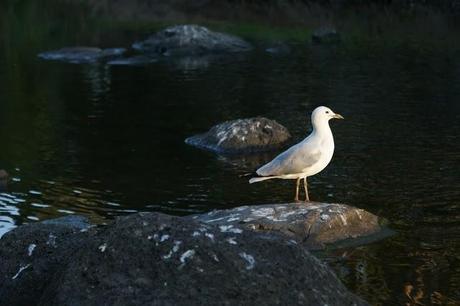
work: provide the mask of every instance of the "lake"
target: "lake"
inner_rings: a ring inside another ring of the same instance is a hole
[[[125,24],[94,23],[82,10],[66,16],[67,7],[51,2],[43,7],[25,0],[23,4],[5,5],[1,12],[0,77],[0,167],[10,173],[11,181],[6,191],[0,193],[0,235],[21,224],[72,214],[82,214],[101,225],[114,217],[140,211],[157,211],[177,215],[183,215],[250,204],[283,203],[293,199],[294,181],[272,181],[251,185],[241,175],[252,171],[278,153],[239,157],[218,155],[187,146],[183,140],[222,121],[261,115],[276,120],[288,128],[297,142],[310,132],[310,113],[317,105],[327,105],[346,119],[331,122],[336,144],[334,159],[326,170],[310,179],[310,196],[313,200],[345,203],[362,208],[387,219],[395,235],[384,240],[357,247],[326,251],[318,254],[331,265],[348,288],[374,305],[459,305],[460,299],[460,47],[447,47],[445,36],[430,41],[418,37],[394,41],[370,35],[365,39],[353,38],[334,45],[312,45],[307,35],[304,40],[288,38],[286,43],[290,50],[287,54],[270,54],[264,50],[273,38],[242,36],[255,45],[255,50],[246,54],[205,61],[184,61],[166,60],[142,66],[77,65],[39,60],[36,53],[65,46],[84,45],[107,47],[128,47],[158,27],[137,29]],[[456,28],[448,28],[449,35],[458,35]]]

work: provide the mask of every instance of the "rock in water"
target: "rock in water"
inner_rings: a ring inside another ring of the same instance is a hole
[[[205,27],[196,25],[177,25],[165,29],[153,35],[144,41],[134,43],[132,47],[137,50],[147,53],[169,56],[174,55],[202,55],[212,53],[222,53],[242,52],[251,50],[252,46],[247,42],[240,38],[232,35],[211,31]]]
[[[21,226],[5,234],[0,240],[0,305],[37,305],[38,301],[54,275],[73,255],[81,246],[89,224],[86,218],[79,216],[69,216],[42,222],[29,224]]]
[[[117,48],[103,49],[91,47],[67,47],[58,50],[54,50],[45,52],[38,54],[38,58],[39,57],[46,60],[53,60],[60,61],[77,64],[90,63],[94,63],[99,61],[112,59],[125,53],[127,49],[121,48]]]
[[[286,143],[291,137],[290,133],[286,128],[275,121],[262,117],[242,119],[227,121],[212,127],[208,132],[187,138],[185,141],[188,144],[220,153],[228,154],[247,153],[269,151],[280,147]]]
[[[140,213],[118,219],[89,239],[87,244],[65,261],[50,283],[40,301],[40,305],[242,305],[368,305],[363,301],[346,290],[331,270],[299,245],[277,234],[263,234],[237,228],[209,225],[192,220],[155,213]]]
[[[390,233],[381,226],[381,220],[376,216],[364,210],[347,205],[311,202],[305,203],[276,204],[238,207],[230,210],[218,210],[205,214],[188,217],[207,223],[227,227],[264,232],[277,232],[297,241],[312,250],[322,249],[329,245],[339,243],[349,239],[365,238],[385,236]]]

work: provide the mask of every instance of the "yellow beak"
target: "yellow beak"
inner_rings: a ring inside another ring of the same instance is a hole
[[[344,119],[344,117],[343,116],[339,114],[335,114],[333,117],[333,118],[340,119]]]

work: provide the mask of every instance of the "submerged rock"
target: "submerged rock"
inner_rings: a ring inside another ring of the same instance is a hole
[[[45,52],[38,54],[38,57],[47,60],[52,60],[61,61],[65,62],[78,64],[89,63],[94,63],[100,61],[112,59],[115,57],[123,55],[127,50],[123,48],[117,48],[103,49],[92,47],[67,47],[58,50],[54,50]]]
[[[267,151],[278,148],[285,144],[291,137],[289,130],[275,121],[262,117],[255,118],[241,119],[229,121],[213,126],[208,132],[190,137],[185,140],[186,143],[195,146],[220,153],[232,154],[239,153],[247,153]]]
[[[189,217],[203,222],[236,229],[252,230],[257,232],[280,233],[303,244],[309,249],[315,250],[350,239],[367,238],[383,233],[384,229],[378,217],[364,210],[347,205],[311,202],[311,203],[272,204],[268,205],[238,207],[233,209],[213,211],[206,214]]]
[[[35,305],[47,287],[54,274],[61,269],[64,264],[72,258],[74,253],[80,248],[84,241],[85,232],[90,226],[86,218],[79,216],[70,216],[42,222],[23,225],[5,234],[0,240],[0,305]]]
[[[312,42],[316,43],[325,44],[330,44],[337,43],[341,41],[341,37],[334,27],[327,26],[316,29],[313,33],[312,36]]]
[[[249,51],[253,48],[249,43],[238,37],[224,33],[214,32],[202,26],[194,25],[177,25],[165,29],[153,35],[144,41],[134,43],[132,48],[150,54],[155,54],[167,56],[182,55],[200,55],[212,53],[228,53]]]

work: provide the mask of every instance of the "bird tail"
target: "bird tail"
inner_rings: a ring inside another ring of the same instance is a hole
[[[265,177],[255,177],[250,179],[249,182],[251,184],[266,180],[277,178],[279,178],[279,176],[267,176]]]

